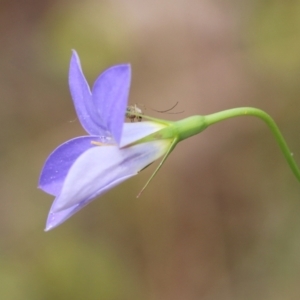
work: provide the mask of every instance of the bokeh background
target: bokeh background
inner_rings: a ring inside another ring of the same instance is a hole
[[[199,135],[180,143],[141,197],[136,196],[153,171],[154,165],[95,201],[55,230],[46,233],[42,230],[53,198],[37,189],[39,174],[45,160],[52,150],[66,140],[84,134],[75,114],[67,84],[69,61],[72,49],[76,49],[80,55],[85,75],[91,84],[102,70],[114,64],[128,62],[132,63],[133,73],[130,102],[144,105],[148,115],[174,120],[197,114],[207,114],[239,106],[253,106],[266,110],[278,123],[296,159],[300,164],[300,0],[275,0],[271,1],[195,0],[112,1],[90,0],[83,1],[51,0],[1,0],[0,5],[0,259],[0,300],[78,299],[213,300],[265,300],[300,299],[300,186],[287,165],[268,128],[259,120],[251,117],[234,119],[215,125]],[[178,102],[176,110],[185,112],[175,115],[162,115],[149,109],[164,110]]]

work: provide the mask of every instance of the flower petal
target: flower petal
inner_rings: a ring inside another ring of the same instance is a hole
[[[109,187],[114,186],[121,178],[134,175],[165,153],[170,145],[170,140],[159,140],[135,145],[127,148],[120,149],[116,146],[101,146],[92,148],[83,153],[74,163],[71,167],[65,179],[61,192],[56,201],[54,206],[51,207],[52,212],[58,212],[88,200],[99,195]]]
[[[91,91],[82,71],[80,60],[75,50],[74,50],[71,58],[69,74],[69,85],[76,112],[81,124],[88,134],[93,135],[107,135],[107,128],[102,121],[100,116],[97,112],[95,106],[93,102]]]
[[[123,130],[122,139],[121,137],[120,147],[123,147],[135,142],[141,139],[162,129],[166,127],[166,126],[162,124],[149,121],[145,121],[147,122],[124,123]]]
[[[95,82],[92,93],[94,102],[98,113],[101,117],[105,126],[106,126],[113,136],[118,145],[121,139],[122,131],[129,94],[131,75],[131,67],[127,64],[122,65],[118,65],[110,68],[101,74]]]
[[[88,204],[95,199],[96,196],[90,199],[83,201],[78,204],[76,204],[67,209],[57,212],[52,212],[52,208],[51,208],[47,219],[45,231],[48,231],[56,227],[61,224],[77,212]],[[129,175],[121,178],[113,183],[112,185],[108,185],[104,190],[99,191],[99,195],[101,192],[101,194],[117,185],[133,176],[137,174],[132,174],[134,175]],[[58,199],[57,197],[53,202],[52,207],[54,208],[56,207],[56,203]]]
[[[85,136],[72,139],[64,143],[54,150],[49,156],[46,161],[41,173],[38,186],[44,191],[55,196],[59,195],[64,181],[67,174],[71,166],[78,157],[84,152],[93,147],[96,147],[90,142],[95,141],[104,143],[109,141],[104,139],[97,136]]]

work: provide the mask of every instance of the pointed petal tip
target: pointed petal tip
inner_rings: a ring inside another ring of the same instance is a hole
[[[122,64],[115,65],[107,69],[108,70],[114,71],[119,73],[120,75],[123,74],[123,76],[127,76],[129,83],[130,86],[131,76],[131,64],[129,63],[124,63]]]
[[[131,64],[129,63],[120,63],[122,64],[118,64],[110,67],[105,70],[104,72],[109,70],[118,69],[126,71],[130,71],[131,73]]]
[[[69,69],[69,83],[70,85],[70,80],[74,80],[74,76],[78,76],[79,74],[80,79],[78,83],[77,81],[77,85],[79,83],[86,85],[89,93],[90,93],[90,89],[88,84],[83,73],[80,59],[78,53],[74,50],[72,50]],[[78,81],[78,78],[77,79]]]
[[[81,60],[79,58],[79,56],[76,50],[75,49],[71,49],[71,59],[74,58],[77,60]]]
[[[61,223],[55,224],[47,223],[45,227],[44,232],[48,232],[54,229],[60,225],[61,225]]]
[[[44,231],[45,232],[47,232],[55,228],[59,225],[61,224],[61,222],[57,222],[57,221],[54,217],[53,219],[53,214],[49,213],[48,217]]]
[[[59,223],[57,224],[56,225],[54,221],[53,223],[53,215],[51,215],[51,212],[50,212],[47,219],[46,225],[44,231],[45,232],[47,232],[53,229],[59,225]]]
[[[67,220],[68,218],[78,211],[79,210],[73,207],[74,208],[68,209],[70,210],[61,211],[57,213],[54,213],[51,208],[50,212],[49,212],[44,231],[47,232],[57,227]]]
[[[52,229],[54,228],[51,226],[47,226],[47,224],[44,230],[44,232],[47,232],[51,230]]]

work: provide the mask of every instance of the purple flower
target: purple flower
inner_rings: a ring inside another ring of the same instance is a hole
[[[69,86],[78,118],[88,135],[75,138],[64,143],[54,150],[47,159],[40,176],[39,188],[55,197],[47,219],[46,231],[58,226],[98,196],[134,175],[167,152],[172,141],[171,139],[164,139],[139,142],[143,138],[162,129],[167,125],[152,122],[124,123],[125,115],[129,93],[131,76],[130,65],[126,64],[119,65],[109,68],[98,77],[91,91],[83,74],[77,53],[73,51],[70,65],[69,78]]]

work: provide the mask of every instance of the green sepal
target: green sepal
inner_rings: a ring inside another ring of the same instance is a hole
[[[178,139],[176,138],[174,138],[169,148],[161,161],[157,167],[154,172],[150,177],[144,186],[138,194],[137,197],[138,198],[148,185],[162,166],[165,161],[169,155],[173,150],[177,144],[178,143]]]

